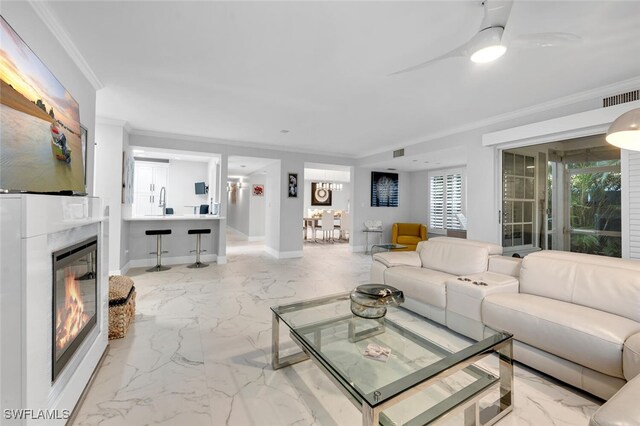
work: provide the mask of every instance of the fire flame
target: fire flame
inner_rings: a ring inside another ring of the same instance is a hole
[[[84,306],[80,292],[79,282],[75,280],[75,274],[69,269],[65,269],[65,298],[64,309],[59,309],[56,318],[56,344],[58,349],[62,350],[77,336],[89,319],[88,314],[84,312]]]

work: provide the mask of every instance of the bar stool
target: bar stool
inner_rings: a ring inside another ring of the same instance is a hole
[[[201,234],[210,234],[212,229],[189,229],[188,232],[189,236],[194,234],[197,235],[196,245],[196,249],[189,252],[196,252],[196,262],[193,264],[186,267],[190,268],[203,268],[209,266],[209,265],[200,261],[200,253],[207,251],[201,249]]]
[[[149,230],[145,231],[145,235],[155,235],[157,238],[157,248],[156,252],[150,252],[149,254],[157,254],[157,264],[153,267],[145,271],[149,272],[154,272],[163,271],[171,269],[170,267],[161,265],[161,259],[162,253],[168,253],[168,251],[162,251],[162,235],[168,235],[173,232],[169,229],[163,230]]]

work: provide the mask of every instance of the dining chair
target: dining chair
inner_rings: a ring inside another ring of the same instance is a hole
[[[322,210],[321,228],[323,236],[323,241],[327,235],[327,233],[329,237],[329,241],[333,242],[333,233],[335,229],[334,226],[334,218],[333,211],[329,210]]]
[[[345,211],[343,211],[340,218],[340,238],[343,239],[348,240],[347,235],[348,233],[350,237],[350,216],[349,212]]]

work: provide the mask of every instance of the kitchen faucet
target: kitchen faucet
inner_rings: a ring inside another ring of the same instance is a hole
[[[163,186],[160,191],[159,200],[159,207],[162,207],[162,215],[165,216],[166,216],[166,188]]]

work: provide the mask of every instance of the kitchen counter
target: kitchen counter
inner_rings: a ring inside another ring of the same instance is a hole
[[[192,221],[194,220],[198,221],[203,220],[219,220],[227,218],[215,215],[202,214],[204,215],[169,215],[163,216],[159,215],[147,216],[126,217],[122,219],[125,221],[135,222],[138,221],[184,221],[188,220]]]
[[[156,229],[170,230],[172,234],[162,235],[162,250],[168,252],[163,254],[162,259],[163,264],[169,265],[188,264],[195,262],[195,254],[190,252],[196,248],[196,236],[187,232],[192,229],[211,229],[211,234],[202,234],[202,249],[207,251],[201,255],[202,262],[209,262],[226,263],[226,218],[216,215],[205,214],[201,215],[185,214],[187,215],[160,215],[124,217],[123,229],[128,238],[128,244],[126,248],[130,267],[147,267],[155,265],[156,257],[155,253],[157,246],[156,237],[146,235],[146,231]]]

